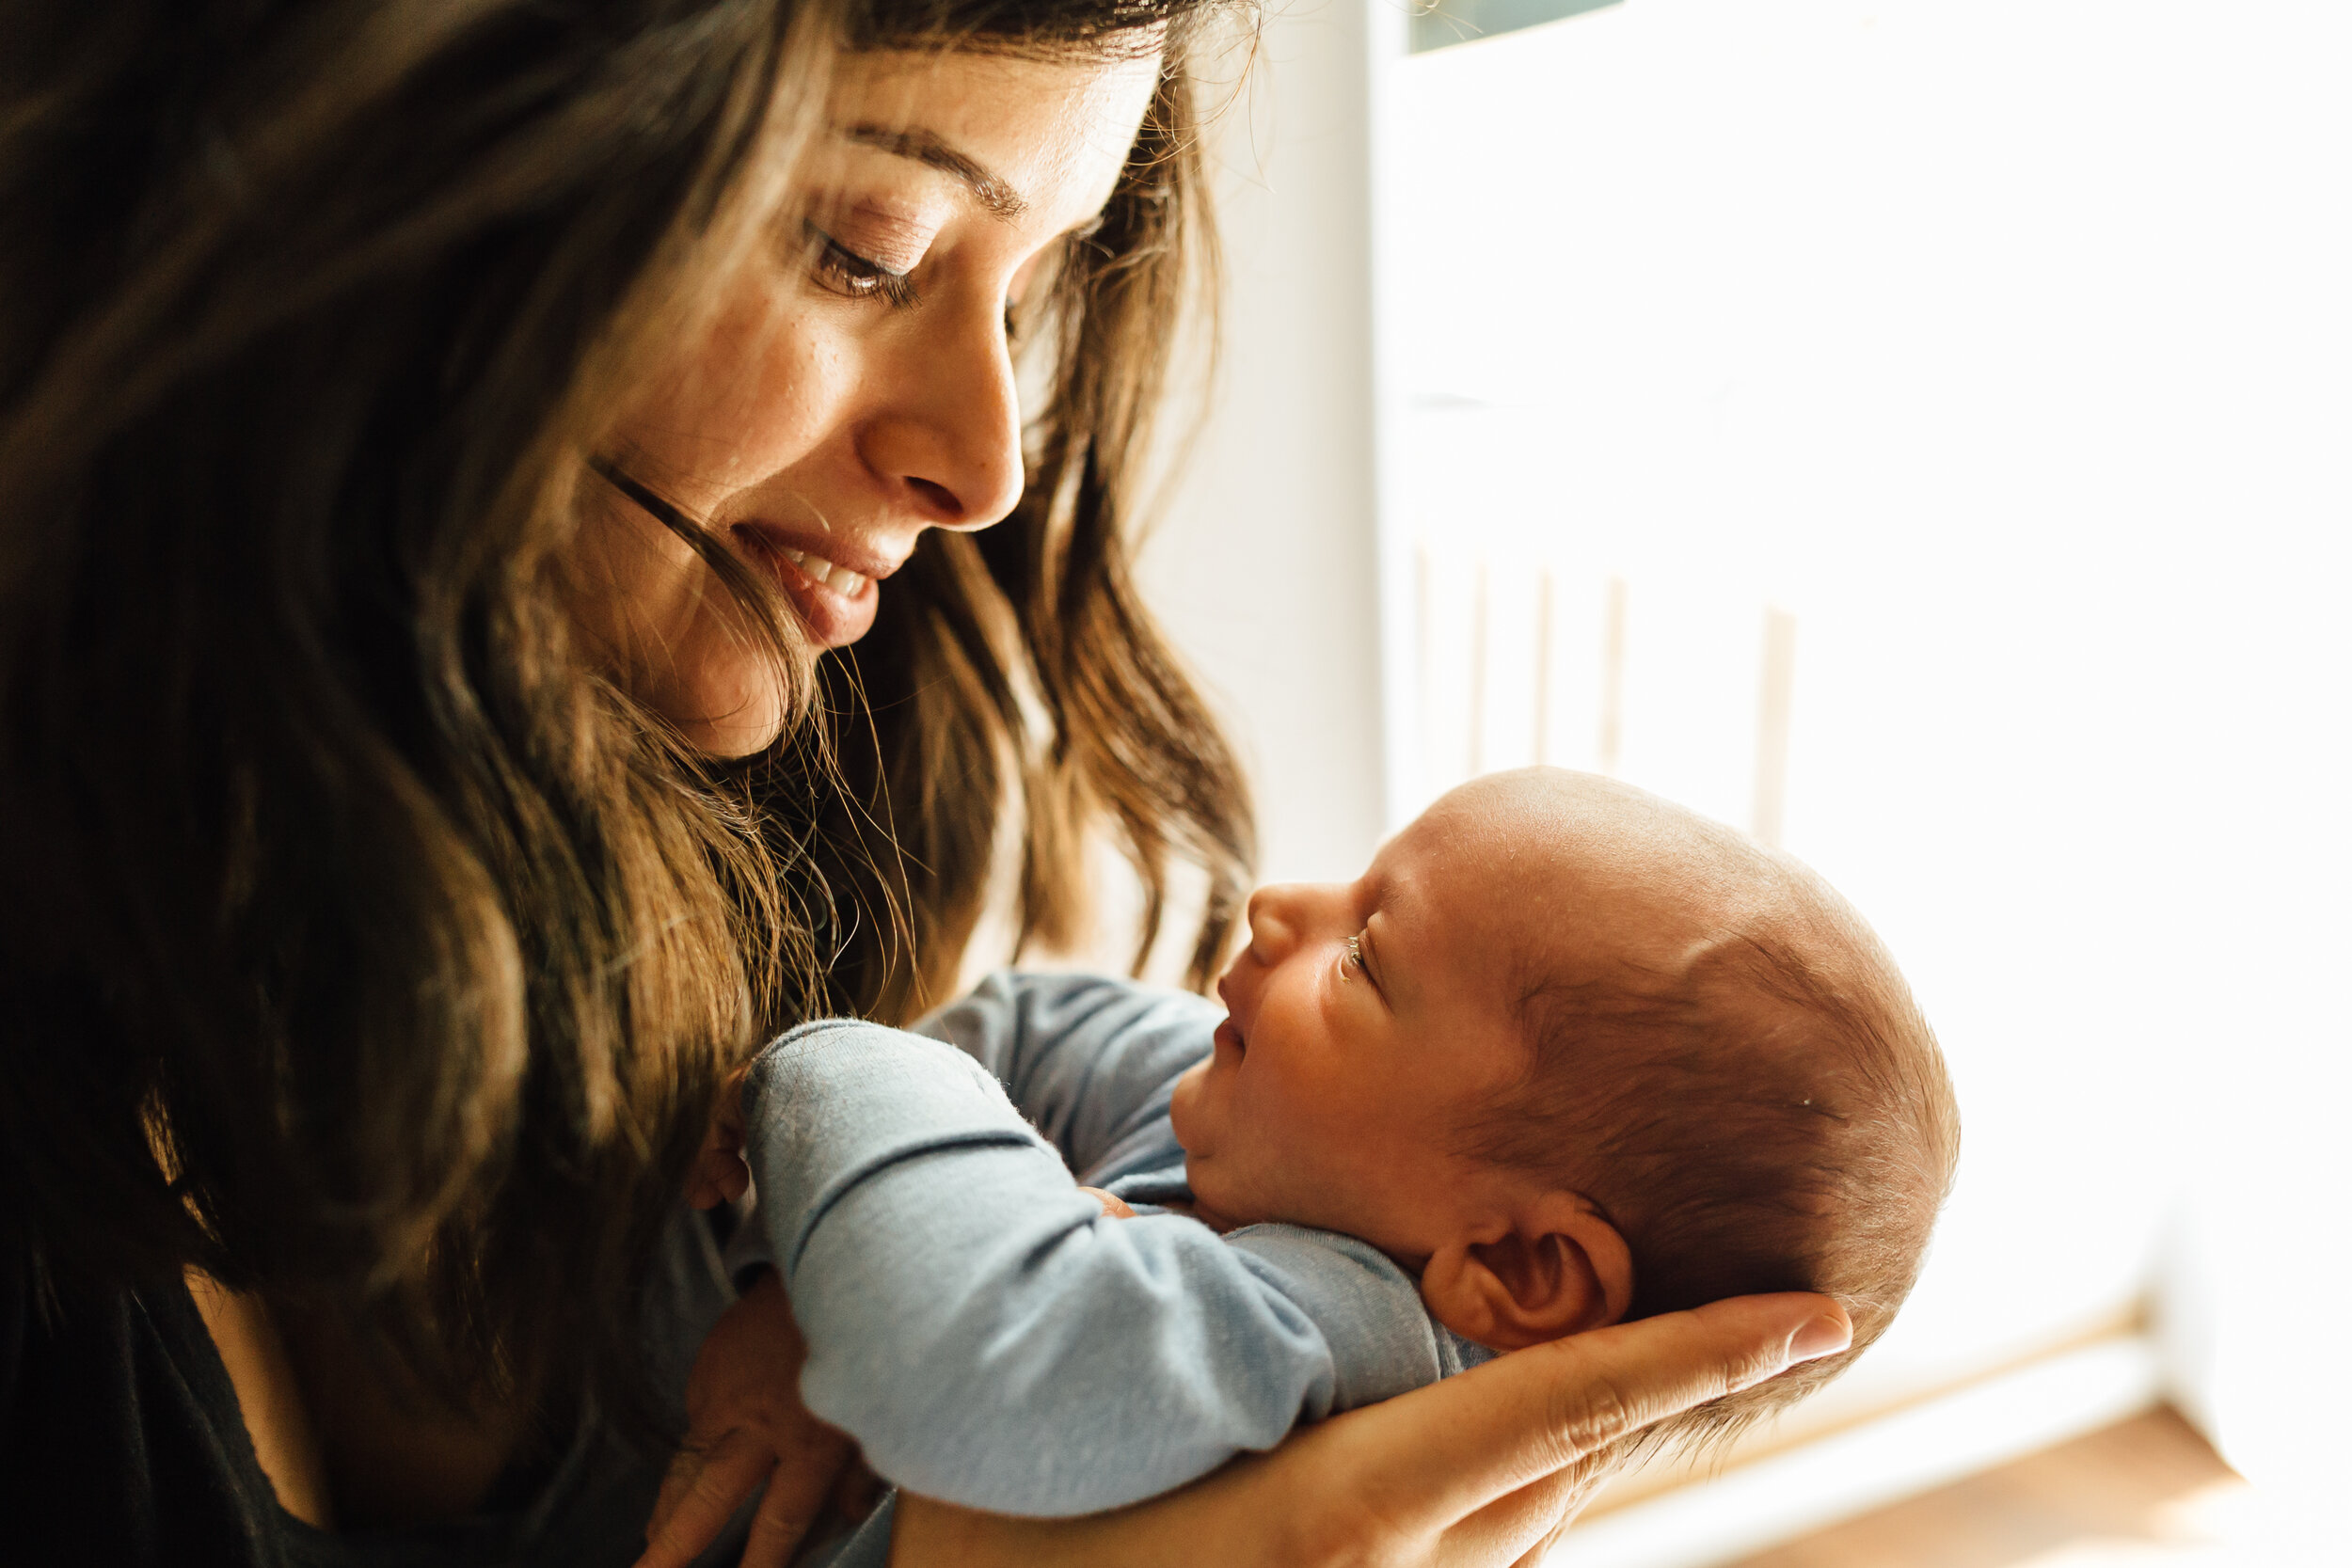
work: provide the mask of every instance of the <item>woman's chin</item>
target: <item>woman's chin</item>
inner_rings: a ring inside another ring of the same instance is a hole
[[[787,684],[780,677],[730,683],[728,691],[708,693],[692,702],[681,700],[681,694],[662,694],[653,705],[675,727],[689,748],[698,754],[714,759],[733,760],[754,755],[771,747],[784,734],[789,716]]]
[[[783,724],[745,725],[728,722],[687,727],[682,732],[689,747],[697,754],[721,761],[736,761],[755,755],[773,746],[783,734]]]

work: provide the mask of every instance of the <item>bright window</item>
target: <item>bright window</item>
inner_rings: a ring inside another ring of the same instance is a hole
[[[2122,0],[1632,0],[1574,20],[1397,61],[1389,81],[1385,224],[1398,411],[1391,572],[1410,575],[1388,631],[1414,689],[1391,693],[1397,818],[1470,771],[1535,759],[1607,769],[1783,843],[1841,885],[1896,948],[1950,1053],[1968,1120],[1963,1183],[1915,1306],[1856,1382],[1924,1387],[2147,1311],[2173,1386],[2240,1464],[2281,1475],[2310,1463],[2338,1407],[2303,1393],[2344,1298],[2340,1259],[2346,951],[2347,528],[2352,526],[2352,30],[2339,6],[2157,6]]]

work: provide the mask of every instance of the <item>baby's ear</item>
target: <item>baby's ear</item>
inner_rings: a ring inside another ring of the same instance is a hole
[[[1629,1248],[1616,1228],[1591,1203],[1575,1194],[1553,1192],[1541,1195],[1521,1208],[1502,1233],[1465,1238],[1439,1248],[1422,1273],[1422,1294],[1433,1316],[1461,1337],[1499,1351],[1516,1350],[1618,1322],[1629,1308],[1632,1292],[1632,1265]]]

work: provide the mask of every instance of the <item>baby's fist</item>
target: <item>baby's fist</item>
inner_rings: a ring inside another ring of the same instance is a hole
[[[750,1063],[731,1073],[723,1084],[705,1140],[688,1182],[688,1199],[692,1208],[705,1210],[739,1199],[750,1187],[750,1170],[743,1157],[746,1129],[742,1107],[742,1087],[750,1069]]]

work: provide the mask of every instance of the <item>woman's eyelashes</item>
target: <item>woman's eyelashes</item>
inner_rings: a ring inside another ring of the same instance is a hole
[[[895,307],[913,306],[919,295],[908,273],[895,270],[850,249],[811,223],[805,229],[812,254],[809,270],[820,285],[834,293],[852,299],[881,299]]]
[[[809,273],[821,288],[850,299],[881,299],[896,309],[916,305],[921,297],[911,274],[921,258],[911,245],[907,258],[896,266],[852,248],[811,220],[803,220],[803,243]],[[1005,299],[1001,312],[1001,332],[1008,344],[1018,344],[1030,323],[1022,300],[1039,285],[1034,273],[1048,261],[1041,256],[1022,268]]]

